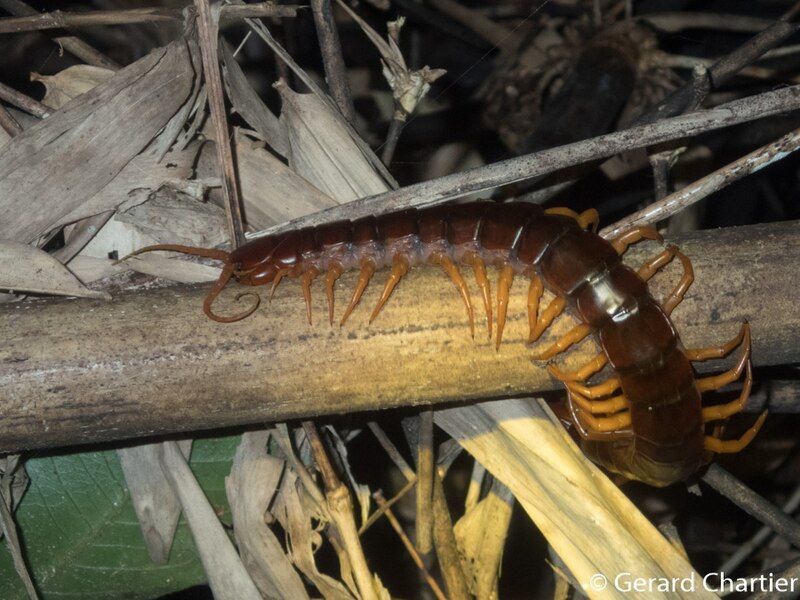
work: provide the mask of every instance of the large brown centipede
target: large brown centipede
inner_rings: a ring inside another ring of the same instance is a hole
[[[221,316],[211,311],[214,299],[232,278],[249,287],[271,283],[274,288],[284,276],[300,278],[310,323],[311,317],[311,282],[325,271],[330,323],[334,315],[334,283],[343,272],[360,267],[357,286],[340,322],[346,322],[376,270],[390,265],[392,271],[369,321],[376,317],[403,276],[414,265],[424,263],[440,265],[455,284],[463,298],[474,335],[474,314],[468,290],[457,264],[471,265],[481,290],[491,338],[492,332],[492,306],[486,264],[499,267],[495,342],[499,346],[505,325],[510,288],[515,275],[529,276],[528,314],[531,343],[537,340],[568,303],[582,322],[535,358],[550,359],[593,333],[603,351],[583,368],[568,374],[551,365],[549,372],[567,386],[569,413],[588,456],[614,473],[662,487],[691,476],[716,453],[740,452],[755,436],[766,418],[765,412],[739,440],[723,440],[705,433],[706,423],[725,419],[745,408],[752,382],[749,326],[744,323],[738,336],[720,347],[684,350],[669,316],[694,280],[690,260],[672,245],[636,271],[622,264],[621,256],[630,245],[642,239],[661,239],[655,229],[635,228],[609,243],[595,233],[598,215],[594,209],[579,215],[568,209],[547,209],[528,203],[497,204],[482,202],[397,212],[377,217],[333,223],[256,239],[231,252],[166,244],[144,247],[133,254],[157,250],[170,250],[218,259],[224,263],[223,271],[204,302],[204,314],[218,322],[233,322],[249,316],[258,306],[258,294],[252,307],[239,315]],[[646,281],[677,256],[685,269],[681,280],[661,306],[648,293]],[[697,379],[690,363],[724,356],[740,345],[743,353],[735,367],[719,375]],[[702,408],[701,392],[720,388],[744,374],[746,379],[739,398],[726,404]],[[599,385],[586,385],[586,381],[609,363],[615,375]],[[539,315],[539,302],[545,287],[557,296]]]

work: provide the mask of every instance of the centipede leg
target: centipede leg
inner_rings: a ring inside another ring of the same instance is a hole
[[[472,263],[476,281],[481,290],[486,314],[487,318],[488,334],[489,339],[491,339],[492,329],[492,314],[491,301],[490,286],[483,260],[476,253],[472,257]]]
[[[607,356],[601,351],[588,363],[575,372],[565,372],[555,365],[548,365],[548,370],[553,377],[558,380],[563,382],[572,381],[585,381],[592,375],[600,371],[607,363]]]
[[[631,414],[629,409],[609,416],[601,417],[596,417],[589,413],[581,412],[581,417],[590,430],[601,433],[611,433],[631,427]]]
[[[749,429],[737,440],[721,440],[715,437],[710,436],[706,436],[704,440],[704,446],[706,450],[716,453],[737,453],[744,449],[755,437],[763,425],[769,411],[764,411],[759,417],[755,424]]]
[[[587,416],[577,407],[572,394],[568,391],[567,398],[567,407],[571,421],[580,437],[584,440],[589,441],[611,441],[628,438],[632,437],[633,433],[630,427],[614,431],[606,432],[601,432],[590,429],[582,420]]]
[[[290,271],[287,269],[282,269],[277,271],[270,290],[269,301],[271,302],[273,298],[275,291],[277,287],[281,281]]]
[[[587,229],[591,228],[592,232],[596,232],[598,228],[600,219],[598,211],[594,207],[581,213],[578,219],[578,223],[583,229]]]
[[[543,294],[544,288],[541,280],[536,274],[532,274],[528,293],[527,306],[529,330],[528,343],[533,343],[536,329],[540,300]]]
[[[514,277],[514,270],[509,264],[502,268],[498,281],[498,295],[496,344],[496,350],[499,349],[506,320],[510,290]]]
[[[314,268],[304,271],[301,277],[301,282],[303,294],[307,310],[307,318],[310,326],[312,323],[311,292],[311,284],[318,274],[318,270]]]
[[[684,269],[684,272],[679,282],[664,302],[663,307],[666,314],[670,315],[671,313],[683,299],[687,291],[694,281],[694,271],[690,260],[681,251],[676,251],[676,255],[681,262]]]
[[[748,322],[744,322],[737,336],[728,342],[720,346],[698,349],[687,349],[683,352],[690,361],[703,361],[717,358],[721,358],[727,355],[734,349],[743,343],[749,346],[750,342],[750,331]]]
[[[742,391],[737,399],[724,404],[702,408],[702,417],[704,422],[726,419],[732,415],[742,411],[746,405],[750,395],[753,381],[751,364],[748,362],[746,368],[746,373]]]
[[[363,260],[361,263],[361,268],[355,290],[354,291],[349,304],[346,309],[340,322],[340,326],[344,324],[360,300],[363,293],[374,273],[376,266],[371,260]]]
[[[333,325],[334,313],[334,285],[343,272],[342,267],[338,264],[333,263],[330,267],[326,275],[326,293],[329,311],[329,321],[331,325]]]
[[[468,288],[459,270],[449,257],[443,254],[437,254],[431,257],[431,263],[439,264],[448,275],[456,286],[462,297],[466,308],[472,337],[474,338],[474,314]]]
[[[743,345],[744,350],[741,357],[736,365],[729,370],[721,374],[700,379],[696,381],[697,389],[702,393],[712,390],[718,389],[738,379],[741,375],[750,359],[751,351],[750,343]],[[746,332],[747,341],[749,342],[749,336]]]
[[[612,241],[612,245],[618,254],[622,255],[627,250],[629,246],[644,239],[659,241],[663,240],[662,236],[652,227],[638,227],[620,235],[619,237]]]
[[[544,210],[544,214],[551,215],[557,215],[569,217],[577,221],[581,220],[580,219],[580,215],[575,211],[569,208],[565,207],[552,207]]]
[[[566,297],[560,296],[552,300],[550,303],[539,317],[533,332],[531,334],[531,338],[529,341],[533,342],[537,340],[553,321],[556,318],[563,312],[566,306]]]
[[[381,296],[370,317],[369,322],[371,324],[380,312],[387,301],[396,285],[409,270],[410,266],[407,258],[401,254],[398,254],[393,257],[392,269]]]
[[[587,337],[592,330],[587,324],[580,324],[574,327],[553,344],[545,350],[533,356],[534,360],[546,360],[555,356],[565,351],[575,344],[579,343]]]
[[[582,411],[587,412],[593,415],[600,414],[611,414],[628,409],[630,405],[626,397],[622,394],[613,397],[605,400],[591,400],[579,394],[573,392],[571,395],[572,398]]]
[[[618,378],[613,377],[600,384],[592,386],[586,386],[574,381],[565,382],[566,387],[573,392],[588,398],[600,398],[608,395],[620,388],[620,382]]]

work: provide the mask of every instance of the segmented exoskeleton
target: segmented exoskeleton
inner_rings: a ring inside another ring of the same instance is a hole
[[[135,254],[155,250],[170,250],[223,260],[224,270],[204,302],[204,312],[215,321],[230,322],[245,318],[257,308],[258,300],[244,313],[223,317],[212,312],[212,301],[232,278],[249,287],[271,283],[273,290],[284,276],[300,279],[311,322],[311,283],[324,271],[331,324],[334,316],[334,283],[343,272],[360,267],[359,281],[340,322],[346,322],[376,270],[390,266],[392,271],[369,321],[376,317],[403,276],[413,265],[427,263],[441,266],[460,290],[474,336],[474,314],[468,290],[457,265],[471,265],[481,291],[491,338],[492,332],[492,305],[486,265],[498,266],[495,345],[501,344],[512,281],[517,274],[531,279],[528,298],[529,342],[535,342],[568,304],[581,323],[535,358],[550,359],[593,333],[603,351],[577,372],[565,373],[550,364],[550,373],[567,386],[569,412],[587,455],[613,472],[660,487],[690,476],[716,453],[740,452],[754,437],[764,421],[766,413],[738,440],[723,440],[705,433],[706,423],[722,420],[743,409],[751,388],[750,335],[746,322],[736,338],[717,348],[684,350],[669,316],[694,280],[690,261],[673,245],[634,272],[620,260],[628,246],[642,239],[662,239],[654,229],[635,228],[609,243],[595,233],[598,215],[594,209],[579,215],[568,209],[547,209],[528,203],[499,204],[482,202],[411,210],[308,228],[255,239],[232,252],[164,244],[139,249]],[[681,280],[661,306],[649,294],[646,281],[677,256],[685,269]],[[690,362],[725,356],[739,345],[743,354],[734,368],[720,375],[696,379]],[[739,378],[745,372],[745,383],[739,398],[726,404],[702,408],[701,392],[717,389]],[[615,375],[599,385],[586,385],[586,381],[609,363]],[[539,302],[545,287],[557,296],[539,315]]]

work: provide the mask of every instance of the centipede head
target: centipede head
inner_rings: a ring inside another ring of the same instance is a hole
[[[255,239],[233,251],[230,256],[230,262],[236,267],[233,275],[241,284],[254,286],[261,285],[274,281],[280,272],[291,269],[298,260],[298,237],[295,231],[289,233],[263,237]]]

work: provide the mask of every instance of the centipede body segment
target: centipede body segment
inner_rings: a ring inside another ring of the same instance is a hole
[[[529,279],[528,305],[529,343],[533,343],[568,306],[581,323],[534,356],[539,360],[550,360],[592,334],[603,351],[573,374],[549,364],[550,373],[566,385],[568,412],[588,456],[613,472],[661,487],[686,478],[711,459],[712,453],[738,452],[751,441],[764,421],[765,413],[739,440],[724,440],[705,434],[708,422],[723,420],[744,409],[752,382],[749,327],[745,322],[737,338],[716,348],[684,349],[669,315],[682,300],[694,277],[690,260],[672,245],[636,271],[622,264],[621,256],[630,245],[644,239],[661,240],[652,228],[637,228],[609,243],[596,234],[597,213],[592,210],[579,215],[565,208],[545,209],[531,203],[475,203],[406,210],[381,216],[333,223],[256,239],[230,253],[168,244],[145,247],[137,251],[171,250],[223,260],[223,272],[204,302],[204,313],[218,322],[242,320],[257,308],[259,295],[248,292],[256,301],[243,313],[225,317],[212,312],[213,301],[231,278],[246,286],[272,285],[272,291],[285,276],[300,280],[310,323],[312,282],[323,274],[331,324],[334,319],[334,282],[346,271],[359,270],[358,282],[341,318],[342,325],[353,312],[375,273],[387,267],[391,270],[369,320],[375,319],[407,272],[418,264],[438,265],[453,282],[464,304],[472,333],[475,329],[474,308],[461,268],[472,270],[481,294],[490,336],[500,345],[507,316],[509,291],[516,277]],[[677,257],[685,274],[661,305],[648,293],[647,280]],[[690,362],[722,357],[740,346],[742,353],[735,367],[720,375],[697,379]],[[701,393],[720,388],[745,374],[745,386],[739,398],[724,405],[702,408]],[[589,385],[586,381],[609,365],[614,374],[604,382]],[[486,267],[498,267],[495,305]],[[557,296],[545,308],[539,306],[545,288]]]

